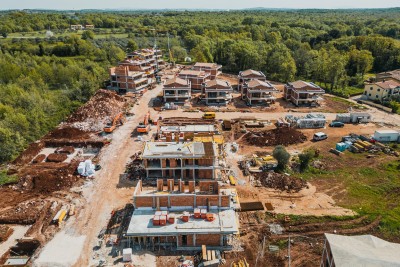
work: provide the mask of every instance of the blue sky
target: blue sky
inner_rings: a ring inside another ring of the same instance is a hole
[[[373,8],[396,7],[400,7],[400,0],[384,0],[380,1],[376,0],[299,0],[203,0],[199,1],[187,0],[149,0],[145,1],[131,0],[69,0],[65,1],[49,0],[0,0],[0,9],[76,9],[105,9],[109,8],[116,9],[161,9],[166,8],[177,9],[186,8],[184,9],[201,8],[232,9],[236,9],[256,7],[277,8]]]

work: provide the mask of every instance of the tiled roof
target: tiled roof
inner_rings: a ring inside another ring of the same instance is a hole
[[[169,87],[167,86],[175,85],[188,86],[188,81],[185,80],[178,77],[174,77],[174,78],[167,80],[164,84],[164,86]]]
[[[194,67],[198,67],[211,68],[218,68],[219,66],[218,64],[214,63],[208,63],[199,62],[195,63]]]
[[[315,84],[310,82],[307,82],[299,80],[294,82],[289,83],[289,85],[295,89],[302,90],[308,90],[312,91],[319,90],[323,90],[320,87]]]
[[[227,81],[219,79],[213,79],[215,80],[207,81],[205,87],[208,88],[223,88],[230,89],[231,87],[230,83]]]
[[[183,76],[188,75],[193,76],[204,77],[206,75],[204,71],[192,70],[183,70],[178,74]]]
[[[396,81],[391,80],[387,80],[385,81],[377,82],[374,84],[384,89],[393,89],[399,87],[400,87],[400,83]]]
[[[240,72],[240,75],[243,77],[250,76],[252,75],[261,77],[265,78],[265,76],[261,71],[251,70],[253,69],[250,69]]]
[[[247,82],[247,87],[250,88],[262,87],[268,89],[273,89],[277,90],[276,89],[271,83],[262,81],[255,79],[253,80],[249,80],[251,81]]]

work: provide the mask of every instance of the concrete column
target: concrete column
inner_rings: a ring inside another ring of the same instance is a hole
[[[196,246],[196,234],[193,234],[193,246]]]

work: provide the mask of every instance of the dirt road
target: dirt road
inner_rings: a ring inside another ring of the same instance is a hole
[[[100,164],[102,168],[95,176],[93,182],[89,182],[80,188],[82,192],[83,199],[81,207],[78,207],[78,216],[72,220],[68,221],[60,234],[76,238],[70,240],[77,240],[76,246],[80,246],[83,248],[78,251],[79,255],[70,255],[69,258],[78,258],[73,266],[93,266],[98,264],[98,259],[93,258],[93,248],[96,243],[98,234],[106,224],[111,215],[111,211],[115,208],[123,206],[131,201],[132,195],[132,188],[118,188],[119,179],[119,175],[125,171],[126,164],[134,153],[141,148],[143,142],[138,142],[135,138],[130,136],[136,127],[143,118],[149,109],[149,105],[154,97],[158,95],[162,89],[161,85],[144,94],[140,101],[140,105],[135,105],[131,111],[136,115],[128,118],[127,122],[116,130],[110,137],[112,141],[110,145],[102,149],[100,156]],[[41,254],[46,254],[46,250],[54,250],[57,246],[61,251],[63,248],[63,239],[58,239],[60,242],[52,242],[51,248],[45,246]],[[57,263],[60,266],[71,266],[71,264],[66,265],[64,260],[61,256]],[[152,110],[152,115],[156,115]],[[82,245],[80,240],[84,240]],[[55,259],[51,259],[53,264]],[[42,262],[45,264],[46,260]]]

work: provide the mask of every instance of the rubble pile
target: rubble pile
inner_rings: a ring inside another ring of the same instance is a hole
[[[68,127],[64,127],[56,129],[45,136],[45,139],[51,139],[49,140],[60,139],[73,139],[75,140],[80,139],[84,140],[86,139],[90,139],[90,133],[86,131],[80,129]]]
[[[260,131],[250,131],[244,135],[244,139],[248,144],[256,146],[270,146],[283,145],[285,146],[294,144],[301,143],[307,140],[306,136],[301,132],[295,129],[291,128],[283,127],[285,128],[277,128],[272,130]]]
[[[5,224],[33,224],[36,220],[45,204],[45,201],[41,200],[33,200],[29,201],[20,203],[14,207],[3,213],[0,217],[0,223]]]
[[[67,119],[67,123],[72,127],[85,131],[98,131],[102,130],[104,126],[107,122],[112,120],[118,113],[122,112],[125,103],[124,98],[120,97],[114,92],[102,89],[97,91],[95,95],[86,103],[82,106]]]
[[[254,179],[260,182],[262,186],[269,188],[277,189],[282,191],[286,191],[297,192],[306,187],[307,183],[302,179],[286,175],[273,172],[260,172],[262,173],[258,173],[254,174]]]
[[[131,157],[131,161],[127,164],[126,168],[126,172],[128,175],[128,179],[132,180],[145,178],[146,176],[146,172],[142,163],[141,159],[140,159],[138,154],[136,154]]]

